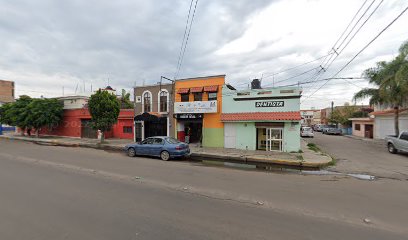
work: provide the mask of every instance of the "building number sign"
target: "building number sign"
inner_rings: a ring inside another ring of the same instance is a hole
[[[265,101],[263,102],[255,102],[255,107],[284,107],[284,101]]]

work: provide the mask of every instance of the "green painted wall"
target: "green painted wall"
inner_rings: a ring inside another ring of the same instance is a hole
[[[284,151],[287,152],[298,151],[301,149],[300,142],[300,124],[298,123],[285,122],[283,135],[284,133]]]
[[[250,90],[244,90],[238,91],[229,89],[224,85],[222,91],[223,96],[222,105],[222,113],[252,112],[283,112],[294,111],[298,112],[300,109],[300,104],[301,90],[295,87],[275,88],[254,89]],[[256,102],[268,102],[271,101],[284,101],[284,107],[256,107]],[[236,101],[236,99],[244,99],[247,98],[255,98],[251,100],[240,101]],[[269,99],[265,100],[261,99],[266,97],[274,97],[277,99]],[[280,93],[280,91],[293,91],[293,93]],[[238,93],[245,93],[249,95],[238,95]],[[295,97],[287,99],[284,97]],[[264,93],[260,95],[259,93]]]
[[[254,122],[250,122],[246,123],[241,122],[239,123],[235,123],[236,131],[236,149],[252,150],[256,150],[256,131],[255,124]]]
[[[223,148],[224,146],[224,128],[203,128],[203,147],[219,147]]]

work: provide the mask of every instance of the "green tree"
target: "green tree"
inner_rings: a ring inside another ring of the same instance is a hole
[[[115,95],[111,94],[110,95],[107,91],[99,90],[91,96],[89,101],[88,106],[91,116],[92,125],[95,130],[101,130],[101,144],[104,140],[104,132],[111,129],[111,128],[117,121],[119,115],[120,109],[120,105]]]
[[[330,116],[329,121],[336,124],[340,124],[344,126],[351,126],[351,122],[348,118],[352,118],[354,113],[355,113],[358,111],[358,107],[354,106],[350,106],[347,102],[344,107],[334,109],[333,112]]]
[[[11,118],[10,111],[13,106],[13,103],[7,103],[0,107],[0,123],[3,123],[9,125],[13,125],[12,119]]]
[[[399,55],[389,62],[384,61],[378,62],[376,67],[365,70],[363,74],[365,76],[370,80],[368,81],[376,87],[372,88],[366,88],[361,90],[354,95],[354,100],[370,98],[370,104],[384,104],[392,106],[394,110],[394,126],[395,134],[399,135],[399,110],[406,102],[407,104],[408,96],[408,41],[401,45],[399,51]]]
[[[21,130],[21,134],[24,135],[25,129],[30,126],[28,120],[28,105],[31,103],[32,99],[31,97],[24,95],[23,95],[13,103],[11,103],[6,112],[6,120],[9,122],[6,124],[19,127]]]
[[[39,137],[39,132],[42,127],[46,127],[50,130],[58,126],[61,121],[63,117],[63,103],[56,99],[33,99],[29,105],[27,109],[28,113],[27,121],[30,127],[34,128],[36,131],[36,136]]]
[[[130,93],[126,93],[126,90],[124,89],[122,89],[121,97],[120,99],[121,109],[133,109],[134,107],[134,106],[130,99]]]

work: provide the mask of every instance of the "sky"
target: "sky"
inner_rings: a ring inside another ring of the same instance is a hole
[[[75,0],[65,1],[43,0],[0,0],[0,79],[16,81],[16,95],[23,95],[51,97],[86,93],[109,84],[117,90],[123,89],[130,91],[134,85],[156,84],[164,76],[172,79],[176,76],[177,66],[191,0],[158,1],[124,0]],[[245,89],[253,78],[261,78],[263,87],[283,86],[331,77],[400,13],[408,6],[407,0],[382,1],[377,0],[242,0],[198,0],[197,6],[178,78],[226,74],[226,82],[240,89]],[[375,66],[375,62],[392,60],[398,53],[399,46],[408,39],[408,12],[399,19],[340,73],[336,77],[361,77],[364,70]],[[299,84],[303,89],[301,109],[329,107],[332,100],[336,106],[352,101],[353,94],[362,88],[370,86],[366,79],[336,80],[327,81],[320,81],[309,84]],[[363,7],[352,26],[371,3],[370,7],[348,39],[353,35],[370,14],[374,12],[361,29],[343,50],[342,39],[335,44],[361,6]],[[331,64],[315,78],[326,55],[337,56]],[[284,69],[292,68],[316,59],[320,60],[280,73]],[[338,56],[332,52],[333,47],[340,52]],[[366,104],[366,99],[355,104]]]

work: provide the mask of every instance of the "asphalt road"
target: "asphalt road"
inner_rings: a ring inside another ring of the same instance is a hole
[[[337,164],[332,169],[339,172],[356,173],[365,173],[384,178],[391,178],[401,180],[408,180],[408,154],[404,153],[394,154],[390,154],[387,150],[385,142],[381,141],[360,140],[343,136],[329,135],[324,135],[316,131],[314,138],[306,138],[305,140],[316,144],[325,152],[337,159]]]
[[[188,162],[167,162],[146,158],[129,158],[119,153],[108,153],[101,150],[44,146],[27,143],[0,140],[0,239],[199,239],[407,239],[406,197],[408,193],[407,182],[388,180],[367,182],[346,177],[320,176],[306,176],[295,174],[270,173],[210,167]],[[369,223],[364,223],[363,217],[369,218]]]

